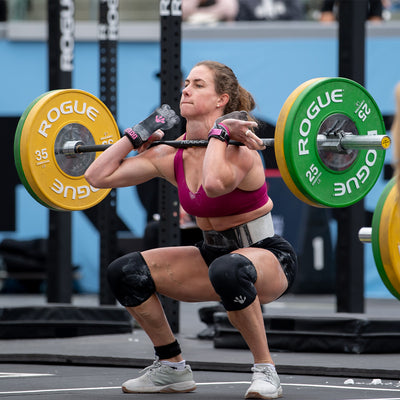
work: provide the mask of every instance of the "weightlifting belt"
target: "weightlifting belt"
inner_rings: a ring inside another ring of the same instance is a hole
[[[227,247],[231,247],[240,248],[247,247],[266,238],[274,236],[274,228],[271,213],[267,214],[249,222],[229,229],[224,231],[203,231],[203,237],[205,244],[216,247],[226,248]]]

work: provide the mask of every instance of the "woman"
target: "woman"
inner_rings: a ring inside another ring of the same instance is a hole
[[[183,359],[180,348],[169,326],[156,292],[177,300],[190,302],[221,301],[227,311],[230,322],[238,329],[251,350],[254,360],[252,384],[246,393],[246,398],[276,398],[283,394],[268,347],[260,304],[268,303],[280,297],[292,284],[297,266],[293,249],[285,240],[274,234],[271,215],[273,204],[267,193],[263,165],[258,151],[264,148],[262,142],[250,129],[258,124],[253,121],[222,117],[237,110],[251,111],[255,105],[252,95],[241,87],[231,69],[217,62],[204,61],[195,65],[186,79],[180,102],[181,115],[186,119],[186,134],[179,139],[209,139],[207,148],[193,147],[183,150],[161,145],[148,148],[149,143],[162,137],[162,131],[155,131],[140,148],[137,157],[124,158],[132,149],[133,138],[127,134],[96,159],[87,170],[86,179],[95,187],[107,188],[135,185],[155,177],[161,177],[178,187],[180,203],[189,214],[196,216],[197,225],[203,232],[204,241],[195,246],[160,248],[128,254],[116,260],[109,266],[108,275],[110,285],[116,297],[127,309],[148,335],[155,347],[156,361],[143,376],[125,382],[122,387],[124,392],[136,393],[147,392],[187,392],[196,389],[190,368]],[[241,141],[245,146],[228,145],[229,140]]]

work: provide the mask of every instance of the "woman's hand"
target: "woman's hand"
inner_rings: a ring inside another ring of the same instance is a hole
[[[239,141],[245,145],[250,149],[255,150],[264,150],[265,147],[261,139],[251,130],[259,125],[254,121],[246,121],[230,118],[221,121],[220,123],[224,124],[229,130],[230,141],[231,140]]]
[[[150,146],[154,141],[158,141],[162,139],[164,135],[164,133],[161,129],[157,129],[148,139],[146,142],[145,142],[137,149],[138,153],[141,153],[148,149]]]

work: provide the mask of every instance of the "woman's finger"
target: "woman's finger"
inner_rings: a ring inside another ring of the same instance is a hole
[[[245,135],[247,140],[247,144],[251,145],[247,147],[258,150],[265,149],[265,146],[260,138],[253,132],[249,129],[245,132]]]
[[[162,130],[158,129],[159,130],[156,130],[142,146],[138,149],[138,153],[141,153],[146,150],[150,147],[151,143],[161,140],[164,135],[164,133]]]

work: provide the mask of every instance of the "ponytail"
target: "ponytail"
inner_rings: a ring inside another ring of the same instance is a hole
[[[245,89],[239,84],[239,96],[238,109],[239,111],[243,110],[248,112],[252,111],[255,107],[255,101],[251,93],[249,92]]]

